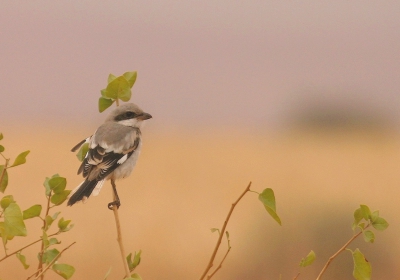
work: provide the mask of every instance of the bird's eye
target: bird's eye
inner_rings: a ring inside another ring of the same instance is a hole
[[[130,112],[126,112],[125,115],[126,118],[134,118],[135,117],[135,113],[128,111]]]

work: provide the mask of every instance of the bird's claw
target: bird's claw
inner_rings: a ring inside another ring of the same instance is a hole
[[[120,205],[120,201],[114,201],[109,203],[108,204],[108,208],[111,210],[115,209],[114,208],[114,206],[117,207],[118,210],[121,204]]]

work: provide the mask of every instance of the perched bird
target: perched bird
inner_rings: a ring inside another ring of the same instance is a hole
[[[126,103],[114,109],[108,116],[103,124],[96,130],[94,134],[76,145],[72,150],[73,152],[80,148],[84,143],[89,143],[89,150],[78,170],[78,174],[83,173],[84,181],[73,191],[67,204],[71,206],[77,202],[87,200],[91,194],[98,195],[105,181],[110,179],[114,192],[115,200],[107,205],[111,210],[114,205],[119,207],[120,203],[115,184],[115,180],[124,178],[130,175],[137,161],[142,145],[140,128],[145,120],[152,118],[150,114],[144,112],[136,105],[132,103]]]

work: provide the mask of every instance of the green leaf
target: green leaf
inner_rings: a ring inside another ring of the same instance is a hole
[[[140,249],[138,253],[135,252],[135,254],[132,261],[132,253],[129,254],[126,258],[128,265],[130,271],[133,271],[140,263],[141,259],[141,255],[142,251]]]
[[[355,230],[359,223],[363,218],[363,217],[362,213],[361,208],[359,208],[355,210],[354,215],[354,221],[352,227],[353,231]]]
[[[108,98],[102,97],[100,97],[99,100],[98,105],[99,111],[100,113],[104,111],[111,106],[114,102],[114,100]]]
[[[360,280],[369,280],[371,279],[371,275],[372,269],[370,263],[365,259],[364,255],[360,252],[358,248],[354,251],[354,252],[349,249],[346,250],[348,250],[352,253],[354,264],[353,275],[355,279]]]
[[[300,267],[305,267],[310,265],[315,261],[316,257],[316,256],[313,250],[311,250],[307,256],[301,260],[300,265]]]
[[[39,217],[42,209],[42,206],[38,204],[36,205],[34,205],[27,209],[23,211],[23,218],[24,220],[36,217]]]
[[[4,193],[6,188],[8,184],[8,175],[7,170],[8,169],[4,170],[4,165],[0,165],[0,192]],[[1,177],[1,174],[3,174],[3,177]]]
[[[68,197],[71,191],[72,190],[65,190],[60,193],[57,193],[51,196],[51,202],[55,205],[61,205]]]
[[[121,76],[119,76],[107,85],[106,92],[107,90],[107,95],[106,97],[113,99],[120,99],[124,101],[128,101],[130,99],[131,95],[131,90],[128,82],[125,77]]]
[[[110,73],[108,77],[108,83],[110,83],[117,78],[116,76]]]
[[[107,96],[107,90],[105,89],[103,89],[99,92],[101,92],[101,96],[107,99],[108,99]]]
[[[3,152],[5,150],[4,146],[0,145],[0,152]]]
[[[378,217],[372,222],[372,225],[375,229],[383,231],[384,230],[390,225],[388,223],[384,218]]]
[[[142,278],[138,275],[140,274],[135,273],[133,274],[128,278],[123,279],[125,280],[142,280]]]
[[[42,260],[44,261],[42,262],[48,264],[52,261],[58,256],[60,252],[57,249],[53,248],[55,249],[51,249],[47,250],[44,252]]]
[[[28,269],[29,267],[29,266],[26,262],[26,257],[20,253],[22,252],[20,250],[17,254],[16,252],[16,256],[20,261],[24,267],[24,269]]]
[[[128,81],[130,88],[132,88],[136,80],[137,76],[137,71],[133,71],[135,72],[127,72],[123,74],[123,78],[124,76],[127,81]]]
[[[30,153],[29,149],[28,151],[23,152],[18,155],[14,162],[10,167],[13,167],[26,163],[26,156]]]
[[[8,196],[4,196],[0,201],[0,202],[1,207],[4,211],[10,204],[11,203],[16,201],[14,200],[12,195],[6,195]]]
[[[4,139],[3,138],[3,134],[1,132],[0,134],[0,140]]]
[[[367,231],[363,231],[364,240],[367,242],[372,243],[374,242],[375,238],[375,236],[373,232],[369,230],[365,230]]]
[[[279,217],[276,212],[276,209],[275,198],[273,190],[269,188],[267,188],[259,195],[259,199],[263,204],[265,208],[270,215],[274,220],[278,222],[279,225],[282,225]]]
[[[372,215],[370,210],[368,206],[366,205],[360,205],[361,213],[362,217],[366,220],[369,220],[371,216]]]
[[[220,230],[217,228],[211,228],[211,232],[213,233],[217,231],[218,233],[219,234],[220,234]]]
[[[63,232],[67,231],[72,227],[68,228],[69,223],[70,225],[71,220],[64,220],[64,218],[61,218],[58,223],[59,230]]]
[[[47,246],[56,245],[54,244],[59,244],[62,242],[57,240],[59,239],[54,238],[50,238],[48,241],[48,242]]]
[[[27,235],[27,231],[23,220],[23,216],[19,206],[14,202],[13,202],[9,204],[9,205],[4,211],[4,221],[5,231],[8,237],[9,236],[25,236]]]
[[[371,221],[374,222],[379,216],[379,211],[377,210],[378,211],[374,211],[371,215]]]
[[[110,268],[107,272],[103,280],[106,280],[111,272],[112,268],[111,266]]]
[[[51,217],[53,216],[47,215],[45,218],[45,225],[44,230],[47,231],[50,227],[56,218]]]
[[[58,274],[65,279],[70,279],[73,275],[75,273],[75,269],[73,266],[66,264],[55,264],[52,266],[52,270],[56,272]]]
[[[78,159],[78,160],[82,162],[86,156],[87,153],[89,149],[89,143],[84,143],[80,148],[80,149],[76,155]]]
[[[66,178],[58,176],[53,176],[48,182],[48,184],[50,188],[54,193],[58,194],[63,192],[66,186]]]

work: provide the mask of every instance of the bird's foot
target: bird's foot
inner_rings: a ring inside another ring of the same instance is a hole
[[[108,202],[108,207],[111,211],[112,210],[115,208],[113,207],[117,207],[118,210],[121,204],[119,200],[117,200],[109,203]]]

